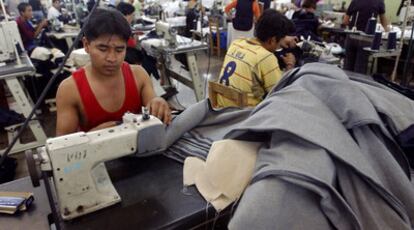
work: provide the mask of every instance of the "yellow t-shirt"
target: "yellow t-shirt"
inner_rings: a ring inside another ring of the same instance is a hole
[[[224,60],[219,79],[220,83],[240,90],[247,93],[248,97],[248,106],[255,106],[262,101],[263,97],[281,78],[282,73],[279,67],[278,62],[274,54],[262,47],[256,39],[237,39],[231,43]],[[218,106],[221,107],[236,106],[235,103],[221,95],[217,94],[217,100]]]

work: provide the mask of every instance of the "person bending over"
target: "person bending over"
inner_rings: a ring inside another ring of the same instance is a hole
[[[245,39],[238,39],[232,42],[226,54],[221,71],[219,81],[221,83],[247,93],[248,97],[248,106],[254,106],[261,102],[267,93],[281,78],[282,72],[279,67],[278,62],[273,52],[277,49],[291,47],[295,44],[294,38],[287,35],[295,31],[293,23],[280,13],[272,9],[267,9],[259,18],[255,28],[255,38]],[[293,68],[296,62],[294,56],[290,52],[282,57],[287,69]],[[235,103],[218,94],[217,101],[219,107],[236,106]]]
[[[162,120],[165,124],[169,124],[171,120],[171,112],[167,103],[164,99],[156,96],[149,77],[143,67],[126,64],[124,60],[128,40],[131,34],[130,26],[122,14],[114,10],[107,10],[98,8],[85,27],[85,35],[83,39],[83,44],[86,51],[90,56],[91,62],[84,67],[74,72],[72,76],[64,80],[59,86],[56,98],[57,110],[56,136],[72,133],[78,131],[90,131],[114,126],[120,122],[125,112],[140,113],[142,105],[148,107],[151,114]]]

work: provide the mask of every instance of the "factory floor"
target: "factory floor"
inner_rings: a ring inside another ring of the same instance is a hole
[[[200,74],[205,80],[216,80],[218,77],[224,57],[222,51],[222,56],[218,58],[215,54],[210,56],[210,62],[207,52],[200,52],[197,56],[197,62]],[[178,108],[187,107],[196,102],[193,90],[182,84],[174,81],[173,84],[178,91],[177,95],[172,97],[169,102],[173,107]],[[56,113],[54,112],[49,112],[47,108],[42,108],[42,112],[39,118],[45,132],[48,137],[55,137]],[[17,159],[18,163],[15,179],[28,176],[27,166],[26,164],[24,152],[12,154],[11,156]],[[0,130],[0,150],[6,148],[8,144],[7,132],[3,130]],[[33,140],[33,136],[29,130],[23,134],[22,141],[27,142]],[[178,69],[185,72],[181,67],[181,64],[176,61],[173,61],[174,69]],[[160,89],[159,83],[154,82],[155,89]],[[384,72],[391,72],[393,69],[380,69]],[[13,98],[8,98],[12,104],[11,109],[13,109]],[[206,83],[206,93],[208,92]],[[162,93],[158,90],[158,94]]]
[[[197,62],[200,74],[204,79],[209,78],[206,80],[216,80],[220,71],[224,57],[217,57],[217,55],[211,55],[209,60],[209,55],[205,52],[199,52],[197,56]],[[178,92],[176,96],[172,98],[171,103],[175,108],[177,104],[181,107],[183,106],[186,107],[196,102],[194,94],[192,90],[186,86],[182,84],[177,82],[173,82],[173,85],[177,88]],[[55,137],[56,114],[55,112],[51,112],[46,108],[42,108],[42,112],[39,118],[45,132],[48,137]],[[15,178],[16,179],[28,176],[27,166],[24,152],[11,154],[11,157],[16,158],[18,163],[17,166]],[[0,150],[6,148],[8,144],[7,132],[4,130],[0,130]],[[22,139],[22,143],[27,142],[33,140],[33,136],[29,130],[23,134]],[[181,65],[177,62],[173,62],[179,69]],[[11,104],[13,104],[13,99],[9,97]],[[154,83],[157,89],[157,83]],[[209,74],[207,76],[207,70]]]

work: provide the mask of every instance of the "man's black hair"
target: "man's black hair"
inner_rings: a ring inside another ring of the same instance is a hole
[[[90,17],[89,22],[85,26],[84,34],[88,41],[92,41],[101,36],[102,35],[116,35],[126,41],[130,38],[131,34],[131,30],[130,26],[124,17],[121,13],[115,10],[110,10],[99,8],[97,8],[93,14],[88,17]]]
[[[21,15],[23,12],[25,12],[26,8],[32,5],[28,4],[30,3],[23,2],[21,3],[19,3],[17,7],[18,10]]]
[[[278,41],[284,37],[295,32],[295,27],[293,23],[287,18],[282,14],[273,9],[266,9],[263,13],[259,18],[256,25],[255,30],[255,35],[260,41],[265,42],[272,38],[272,37],[276,37],[277,41]]]
[[[52,4],[56,2],[59,2],[60,4],[60,0],[52,0]]]
[[[305,0],[302,5],[302,8],[309,8],[316,9],[317,1],[315,0]]]
[[[118,10],[125,16],[133,14],[135,10],[134,6],[129,3],[124,2],[120,2],[117,6],[116,9]]]

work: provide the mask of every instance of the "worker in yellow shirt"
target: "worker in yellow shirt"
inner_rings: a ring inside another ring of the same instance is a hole
[[[255,30],[255,38],[245,39],[238,39],[232,42],[226,54],[221,71],[219,81],[220,83],[240,90],[247,93],[248,97],[248,106],[255,106],[262,101],[267,92],[281,79],[282,72],[279,67],[278,62],[273,52],[278,49],[295,46],[295,38],[287,35],[295,31],[293,23],[280,13],[272,9],[267,9],[258,19]],[[236,104],[222,95],[218,93],[217,102],[219,107],[237,106]],[[293,68],[296,61],[293,54],[289,53],[286,56],[282,57],[287,69]]]

